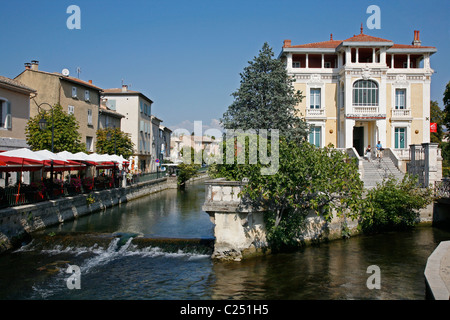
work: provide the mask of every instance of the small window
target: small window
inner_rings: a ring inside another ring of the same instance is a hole
[[[90,101],[90,91],[89,90],[85,90],[85,101]]]
[[[92,114],[92,110],[90,109],[88,109],[88,113],[87,124],[90,126],[94,125],[93,124]]]
[[[310,91],[310,108],[313,109],[320,109],[321,105],[321,92],[320,88],[311,88]]]
[[[292,63],[292,67],[295,68],[300,68],[301,66],[300,61],[293,61]]]
[[[72,87],[72,98],[77,98],[77,88],[76,87]]]
[[[313,127],[310,127],[309,137],[308,142],[317,147],[321,147],[321,127],[315,126],[311,126]]]
[[[86,139],[86,149],[88,152],[92,152],[93,142],[93,137],[91,137],[87,136]]]
[[[406,90],[404,89],[396,89],[395,96],[395,109],[406,109]]]
[[[74,106],[69,105],[68,108],[68,114],[74,114]]]
[[[403,149],[407,147],[406,134],[406,128],[402,127],[396,127],[395,130],[395,137],[394,135],[395,143],[395,148],[398,149]]]
[[[10,129],[13,127],[12,126],[11,105],[9,101],[4,101],[0,100],[0,127],[6,129]]]
[[[140,111],[142,114],[144,110],[143,109],[143,103],[144,102],[140,101]]]

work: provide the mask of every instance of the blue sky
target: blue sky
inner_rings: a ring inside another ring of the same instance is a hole
[[[119,88],[123,82],[133,90],[140,91],[154,101],[152,113],[163,120],[163,124],[173,129],[180,127],[191,130],[192,121],[202,121],[204,128],[214,125],[233,101],[231,95],[239,86],[240,72],[258,53],[264,42],[268,42],[277,56],[285,39],[291,39],[293,45],[329,40],[331,32],[335,40],[344,40],[360,32],[360,24],[364,22],[364,33],[404,44],[411,44],[415,30],[420,30],[422,45],[437,46],[438,52],[431,57],[431,67],[437,72],[432,76],[431,99],[437,101],[441,107],[445,86],[450,80],[450,23],[448,19],[450,4],[448,0],[355,1],[251,0],[188,0],[130,1],[70,0],[0,0],[0,75],[13,78],[23,71],[25,61],[40,60],[40,70],[56,72],[68,67],[72,76],[76,76],[77,67],[81,68],[80,78],[104,88]],[[367,7],[373,4],[381,8],[381,29],[369,30],[365,24],[369,16],[366,12]],[[81,8],[81,30],[70,30],[65,26],[70,14],[66,13],[67,7],[73,4]]]

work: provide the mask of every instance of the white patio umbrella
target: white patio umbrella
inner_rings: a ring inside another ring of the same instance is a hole
[[[2,156],[16,157],[21,158],[35,160],[39,161],[52,160],[48,156],[39,154],[29,149],[25,148],[19,148],[21,149],[17,149],[6,151],[1,153]]]
[[[64,158],[57,154],[50,152],[52,151],[46,150],[39,150],[34,152],[45,157],[47,157],[52,160],[55,160],[67,162],[67,159]]]

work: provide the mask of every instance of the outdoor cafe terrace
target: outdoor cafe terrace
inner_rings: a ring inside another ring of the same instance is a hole
[[[4,187],[0,187],[0,208],[33,203],[56,198],[112,188],[121,186],[123,171],[127,172],[129,161],[118,155],[76,153],[75,154],[65,151],[56,154],[47,150],[33,151],[23,148],[0,153],[0,171],[5,178]],[[14,172],[17,176],[17,183],[9,184],[8,179]],[[24,178],[24,172],[29,172],[29,180]],[[29,183],[23,183],[26,179]]]

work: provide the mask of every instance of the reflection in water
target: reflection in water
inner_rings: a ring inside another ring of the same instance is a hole
[[[45,231],[47,235],[52,232],[61,233],[47,243],[33,243],[15,252],[0,256],[0,299],[246,299],[275,300],[350,299],[425,299],[424,269],[428,257],[441,241],[450,240],[450,232],[428,227],[418,228],[408,232],[388,233],[372,236],[359,236],[304,248],[297,252],[270,255],[237,262],[216,262],[203,252],[164,252],[159,247],[135,244],[127,242],[119,246],[119,242],[106,237],[102,243],[93,242],[86,234],[91,234],[136,233],[142,236],[154,237],[209,238],[213,237],[213,226],[207,214],[201,210],[205,195],[205,185],[201,182],[190,186],[186,191],[168,190],[90,215]],[[81,290],[68,290],[66,284],[67,275],[64,268],[67,263],[78,265],[82,271]],[[381,273],[381,290],[369,290],[366,285],[368,277],[367,268],[372,265],[379,265]],[[57,239],[66,239],[66,246],[61,246]]]
[[[336,241],[306,248],[296,253],[289,253],[257,258],[239,263],[215,263],[213,267],[215,282],[212,288],[212,299],[221,299],[334,299],[425,299],[424,270],[427,258],[440,241],[450,239],[450,232],[425,227],[406,232],[388,233],[369,237],[361,236],[342,241]],[[371,274],[366,271],[370,265],[380,266],[381,276],[381,290],[369,290],[366,283]]]

